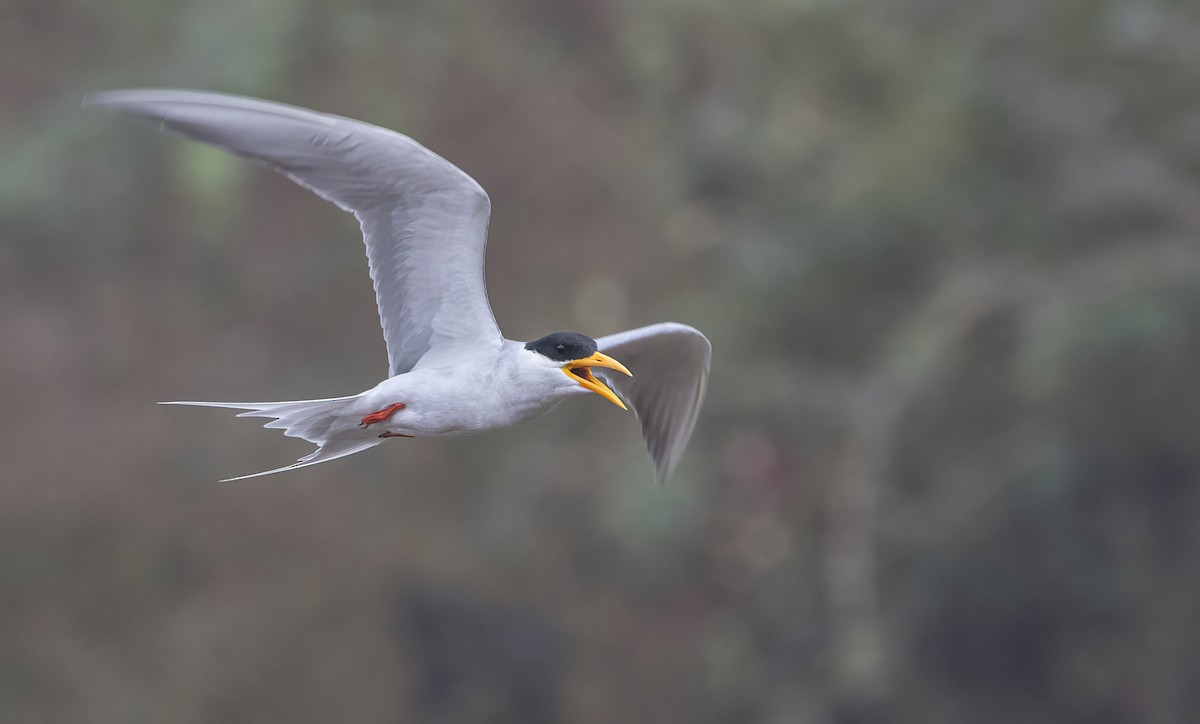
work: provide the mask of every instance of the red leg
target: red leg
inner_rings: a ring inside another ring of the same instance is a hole
[[[386,420],[397,411],[402,410],[407,406],[403,403],[397,402],[379,411],[369,414],[361,419],[360,427],[365,428],[373,424]]]
[[[385,432],[379,435],[379,438],[413,438],[414,436],[398,433],[392,432],[388,431],[390,432]]]

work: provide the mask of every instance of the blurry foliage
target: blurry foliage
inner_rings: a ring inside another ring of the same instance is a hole
[[[1192,3],[1151,0],[942,2],[528,0],[376,3],[11,0],[0,8],[0,319],[4,476],[0,494],[0,719],[7,721],[644,721],[1179,722],[1199,708],[1200,394],[1193,378],[1200,353],[1200,45],[1200,10]],[[561,406],[542,422],[473,439],[410,441],[293,475],[227,487],[208,482],[303,454],[295,442],[219,415],[154,407],[155,399],[290,399],[352,393],[377,382],[385,359],[354,220],[265,170],[77,106],[85,92],[128,86],[186,86],[253,94],[360,118],[409,133],[477,177],[494,201],[487,277],[499,321],[514,339],[574,328],[596,335],[669,317],[700,326],[715,342],[710,399],[680,471],[666,488],[654,487],[633,419],[595,400]]]

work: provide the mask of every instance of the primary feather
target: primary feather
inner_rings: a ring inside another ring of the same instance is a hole
[[[162,127],[264,163],[354,215],[360,220],[389,358],[389,376],[413,370],[425,355],[441,359],[466,345],[494,344],[498,348],[502,338],[488,302],[484,280],[484,257],[491,204],[485,190],[467,174],[405,135],[355,120],[275,103],[219,94],[176,90],[127,90],[89,95],[86,104],[111,108],[156,120]]]
[[[622,360],[635,376],[628,377],[600,368],[594,372],[637,414],[648,449],[654,461],[658,480],[665,480],[674,470],[692,434],[706,391],[711,359],[711,344],[703,334],[688,325],[667,322],[626,331],[600,338],[596,341],[600,350]]]

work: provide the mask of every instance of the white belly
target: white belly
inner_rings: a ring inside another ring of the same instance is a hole
[[[521,423],[538,417],[553,407],[558,400],[539,396],[517,395],[493,375],[464,375],[462,370],[450,371],[430,369],[411,372],[388,379],[360,396],[352,414],[364,416],[398,402],[406,405],[385,420],[371,425],[368,430],[417,437],[467,435]]]

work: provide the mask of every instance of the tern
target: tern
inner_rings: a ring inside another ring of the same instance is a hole
[[[594,393],[636,414],[660,483],[673,472],[690,438],[705,394],[711,356],[709,339],[693,327],[673,322],[654,324],[594,339],[576,332],[556,332],[526,343],[502,336],[487,298],[483,267],[491,200],[482,187],[465,172],[405,135],[356,120],[262,100],[199,91],[144,89],[101,92],[87,97],[83,103],[151,119],[166,129],[262,163],[351,214],[360,222],[389,360],[387,379],[357,395],[323,399],[273,402],[162,402],[240,410],[239,417],[270,418],[265,425],[318,446],[294,464],[221,482],[289,471],[355,454],[392,439],[466,435],[521,423],[540,416],[568,397]]]

